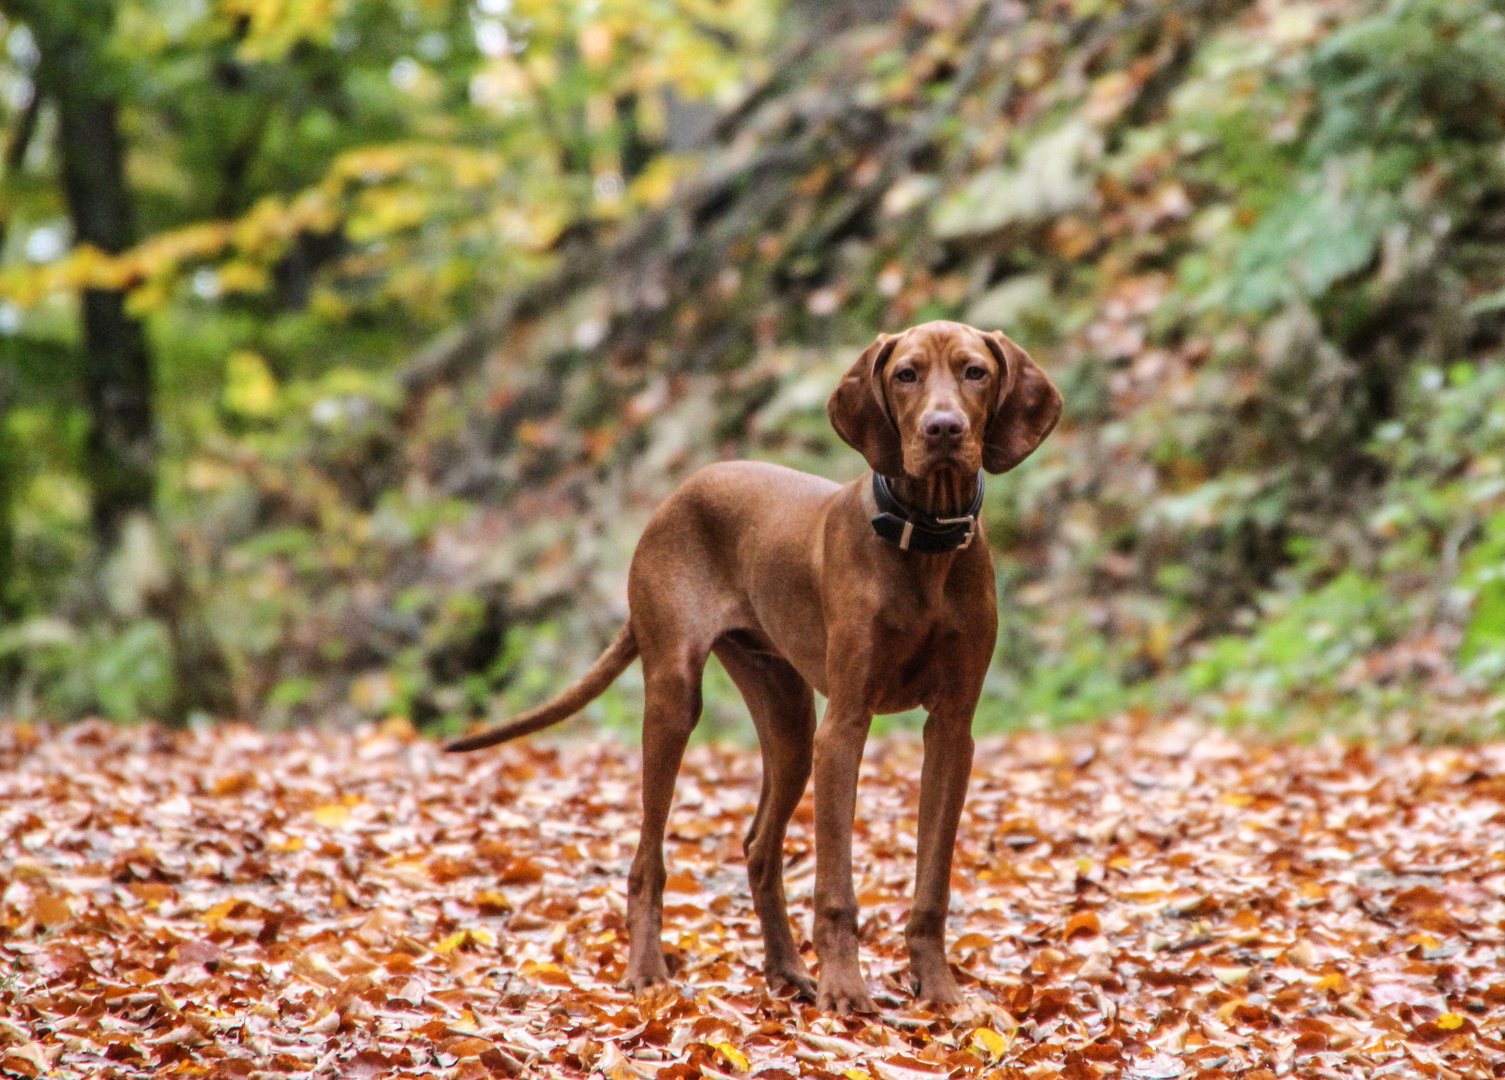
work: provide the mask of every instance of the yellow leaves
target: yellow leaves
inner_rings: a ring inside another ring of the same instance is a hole
[[[608,426],[601,426],[587,431],[583,434],[582,441],[588,457],[592,462],[598,462],[604,459],[616,444],[619,432],[616,428]]]
[[[687,162],[656,155],[624,191],[616,155],[626,118],[618,103],[636,100],[637,121],[655,144],[665,135],[665,90],[684,101],[726,100],[759,76],[756,55],[775,30],[775,10],[763,0],[719,0],[654,4],[617,0],[464,5],[479,31],[496,31],[471,88],[471,100],[507,121],[486,126],[444,94],[430,99],[443,50],[473,28],[448,25],[444,5],[426,0],[400,5],[401,25],[378,46],[348,0],[212,0],[204,12],[182,5],[123,5],[121,39],[149,65],[164,59],[155,51],[170,48],[198,58],[174,79],[191,75],[223,42],[243,65],[304,64],[299,47],[339,44],[338,86],[312,88],[314,98],[370,97],[364,81],[390,74],[380,55],[389,47],[409,53],[390,73],[405,93],[398,113],[371,121],[359,108],[351,130],[331,133],[327,111],[313,109],[255,153],[247,181],[254,194],[286,185],[278,165],[323,169],[323,176],[300,194],[265,197],[234,221],[199,221],[146,238],[132,250],[115,256],[81,248],[42,266],[16,265],[0,273],[0,295],[24,309],[89,288],[125,290],[134,314],[158,313],[194,293],[204,300],[267,292],[278,283],[272,271],[300,233],[323,238],[335,233],[368,251],[340,253],[312,285],[315,315],[333,322],[352,313],[322,289],[334,278],[359,305],[375,307],[395,299],[433,323],[454,315],[447,305],[480,279],[486,287],[521,280],[580,210],[566,194],[578,180],[557,163],[574,147],[573,112],[585,101],[597,127],[585,158],[601,181],[594,212],[613,216],[667,203]],[[183,207],[207,200],[187,198],[207,183],[193,139],[160,127],[149,105],[132,137],[143,143],[131,169],[149,176],[148,190]],[[331,154],[327,147],[385,135],[397,125],[397,141]],[[236,141],[245,118],[232,109],[224,136]],[[537,121],[547,111],[564,120],[559,131]],[[414,244],[370,250],[400,235]],[[213,92],[207,78],[184,92]],[[404,271],[400,289],[389,288],[389,279]],[[371,260],[355,270],[348,261],[364,256]],[[490,228],[504,214],[506,228]],[[300,281],[297,301],[308,299]]]
[[[90,289],[127,290],[131,312],[139,316],[162,309],[176,297],[185,275],[194,273],[194,290],[204,299],[263,293],[272,288],[271,268],[300,234],[327,235],[343,226],[351,241],[375,244],[429,223],[462,194],[488,191],[504,176],[506,160],[499,152],[449,144],[436,135],[434,141],[372,146],[350,151],[335,159],[320,182],[292,198],[265,196],[235,221],[197,222],[148,237],[134,248],[114,256],[84,244],[43,265],[17,265],[0,274],[0,296],[27,310],[52,296]],[[329,0],[230,0],[230,8],[263,11],[283,8],[304,13],[332,6]],[[546,246],[564,225],[545,217],[535,228],[530,207],[526,209],[520,243],[535,248]],[[426,279],[408,288],[410,294],[427,298],[452,293],[462,281],[436,283]],[[333,322],[347,314],[339,302],[318,304],[324,289],[314,290],[317,313]],[[378,261],[382,266],[401,263],[401,254],[395,251]],[[550,191],[550,213],[559,214],[558,201]]]
[[[326,828],[336,828],[345,825],[349,817],[349,808],[341,804],[326,804],[315,809],[312,814],[314,822]]]
[[[54,293],[78,291],[86,288],[119,289],[132,280],[129,268],[95,248],[86,245],[76,248],[61,259],[38,266],[19,266],[8,269],[0,280],[0,294],[20,308],[31,308]]]
[[[304,41],[327,43],[333,34],[336,22],[345,12],[348,6],[347,0],[221,0],[223,11],[228,15],[241,17],[247,20],[248,28],[238,50],[242,60],[254,62],[280,60],[296,45]]]
[[[337,322],[347,317],[351,310],[351,305],[329,288],[315,288],[310,299],[310,308],[313,313],[327,322]]]
[[[1314,880],[1302,881],[1299,890],[1301,899],[1308,904],[1318,903],[1327,899],[1330,892],[1329,886],[1323,882]]]
[[[363,801],[359,796],[347,795],[339,803],[329,803],[316,807],[311,815],[315,823],[326,828],[341,828],[349,824],[351,809]]]
[[[1318,979],[1315,988],[1323,993],[1336,994],[1343,994],[1348,993],[1348,979],[1340,972],[1330,972]]]
[[[1101,922],[1095,911],[1085,910],[1076,913],[1068,921],[1062,936],[1068,941],[1078,938],[1094,937],[1101,933]]]
[[[210,259],[221,254],[231,240],[232,228],[227,222],[207,222],[194,224],[153,236],[138,246],[131,255],[137,271],[144,277],[151,278],[174,272],[182,265],[192,261]]]
[[[1436,1046],[1445,1042],[1449,1043],[1449,1047],[1467,1047],[1471,1036],[1477,1028],[1467,1017],[1451,1012],[1439,1015],[1435,1020],[1422,1022],[1411,1029],[1406,1038],[1408,1042],[1426,1046]]]
[[[131,283],[136,274],[136,268],[128,260],[113,258],[97,248],[87,244],[78,246],[58,267],[59,271],[66,274],[86,287],[113,290],[119,290]]]
[[[481,890],[472,898],[472,902],[479,910],[482,915],[503,915],[512,913],[515,909],[513,904],[505,894],[492,890]],[[603,942],[615,937],[615,932],[610,932],[610,936],[603,935]]]
[[[241,901],[231,899],[216,904],[202,914],[203,921],[212,926],[226,918]]]
[[[419,225],[428,216],[430,205],[425,194],[416,188],[406,187],[381,187],[364,193],[358,201],[357,207],[348,224],[348,235],[356,243],[368,243]]]
[[[220,399],[226,411],[251,419],[264,419],[272,416],[276,408],[278,393],[276,382],[264,359],[257,353],[246,350],[236,350],[227,357],[226,364],[225,385]]]
[[[473,948],[477,946],[491,947],[495,945],[497,940],[494,934],[483,927],[473,927],[454,933],[433,946],[433,952],[439,955],[448,955],[458,949]],[[557,964],[547,966],[557,968]]]
[[[549,962],[526,961],[519,967],[519,972],[524,978],[551,986],[573,987],[575,983],[569,973],[557,963]]]
[[[543,50],[530,50],[526,53],[522,68],[530,87],[545,87],[559,80],[561,64],[556,56]]]
[[[503,174],[504,160],[496,153],[440,143],[400,143],[365,147],[343,153],[332,165],[321,184],[321,189],[328,195],[337,195],[350,185],[371,186],[401,179],[413,180],[425,176],[441,176],[458,188],[476,188],[495,182]]]
[[[389,715],[379,725],[378,730],[381,737],[406,742],[411,742],[417,739],[419,735],[410,718],[402,715]]]
[[[0,294],[22,307],[31,307],[55,293],[97,289],[131,291],[131,310],[138,315],[158,309],[171,300],[171,286],[190,266],[218,259],[234,250],[242,255],[209,272],[213,295],[263,292],[270,286],[266,266],[280,254],[288,241],[303,229],[323,225],[327,231],[330,215],[319,200],[301,197],[290,206],[281,199],[265,198],[237,222],[201,222],[157,234],[122,254],[110,255],[88,245],[78,246],[62,259],[37,267],[13,269],[0,278]]]
[[[215,904],[201,914],[200,919],[211,928],[218,928],[224,923],[234,919],[247,917],[258,910],[255,904],[241,898],[230,898]]]
[[[715,1049],[717,1056],[737,1072],[747,1072],[750,1066],[749,1059],[739,1050],[729,1042],[722,1041],[711,1044]]]
[[[656,208],[666,205],[680,180],[692,172],[692,164],[687,160],[663,154],[653,160],[634,180],[629,190],[629,197],[639,205]]]
[[[246,260],[235,260],[224,264],[220,267],[217,274],[219,287],[222,293],[231,294],[253,294],[266,292],[271,284],[266,269],[262,266]]]
[[[1012,1042],[1012,1037],[1006,1038],[991,1028],[979,1027],[970,1032],[966,1040],[968,1044],[974,1046],[983,1052],[989,1064],[996,1064],[1008,1050]]]

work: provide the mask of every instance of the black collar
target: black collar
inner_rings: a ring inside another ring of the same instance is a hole
[[[886,478],[875,472],[872,481],[873,494],[880,513],[870,520],[878,536],[898,546],[901,550],[925,553],[944,553],[966,548],[974,537],[984,494],[984,474],[979,469],[976,496],[966,516],[953,518],[937,518],[905,505],[894,495]]]

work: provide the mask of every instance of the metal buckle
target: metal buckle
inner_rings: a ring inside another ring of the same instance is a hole
[[[964,550],[969,547],[975,534],[977,519],[968,514],[967,516],[946,519],[942,518],[935,519],[937,523],[943,526],[960,523],[964,521],[968,523],[968,530],[965,538],[956,550]]]

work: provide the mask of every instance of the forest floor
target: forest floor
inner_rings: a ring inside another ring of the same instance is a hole
[[[864,763],[856,841],[865,971],[882,1014],[841,1020],[766,994],[740,842],[758,795],[756,751],[727,743],[691,748],[672,817],[665,924],[676,986],[637,999],[614,988],[624,964],[625,875],[638,827],[637,751],[614,742],[524,743],[470,756],[448,756],[401,725],[342,734],[267,734],[236,726],[183,734],[91,723],[56,730],[0,725],[0,1072],[16,1076],[504,1076],[721,1077],[918,1080],[943,1076],[1068,1077],[1495,1076],[1505,1040],[1505,744],[1433,749],[1264,744],[1182,724],[1122,721],[1054,736],[1026,734],[981,743],[955,860],[949,947],[967,1002],[943,1016],[920,1010],[907,994],[902,934],[912,876],[920,747],[913,737],[874,741]],[[808,936],[813,857],[808,795],[786,843],[788,889],[798,940]]]

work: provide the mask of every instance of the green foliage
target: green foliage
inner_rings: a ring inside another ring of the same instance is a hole
[[[1188,665],[1184,677],[1188,692],[1194,695],[1216,692],[1224,696],[1238,715],[1279,727],[1278,709],[1294,697],[1324,691],[1334,694],[1338,678],[1370,650],[1390,642],[1399,626],[1392,600],[1382,585],[1354,571],[1346,571],[1319,588],[1283,597],[1271,597],[1253,634],[1220,638],[1209,646],[1204,657]]]
[[[1467,624],[1461,647],[1461,659],[1482,674],[1505,677],[1505,511],[1492,516],[1486,523],[1482,540],[1471,552],[1464,566],[1464,580],[1475,592],[1473,612]]]
[[[17,660],[24,662],[24,672],[15,696],[43,716],[68,717],[99,715],[123,723],[164,715],[173,691],[172,652],[167,630],[161,622],[150,618],[135,620],[116,631],[99,624],[83,634],[57,619],[35,620],[0,630],[0,661]]]
[[[1458,676],[1466,693],[1490,689],[1505,675],[1505,643],[1500,568],[1505,562],[1505,366],[1496,362],[1484,367],[1458,362],[1446,372],[1426,366],[1415,372],[1403,394],[1398,417],[1377,430],[1369,452],[1388,467],[1388,479],[1369,504],[1366,527],[1382,551],[1365,569],[1330,570],[1341,554],[1316,537],[1294,541],[1285,587],[1267,595],[1249,633],[1210,641],[1180,677],[1180,693],[1214,714],[1278,728],[1292,723],[1292,714],[1313,711],[1345,715],[1355,730],[1371,730],[1384,712],[1425,700],[1426,689],[1416,672],[1374,680],[1369,669],[1395,667],[1385,656],[1391,651],[1404,672],[1403,658],[1429,640],[1456,640]],[[1431,725],[1422,717],[1413,730],[1425,733]]]
[[[1372,148],[1384,156],[1396,153],[1417,163],[1442,147],[1471,146],[1502,134],[1502,120],[1497,107],[1505,86],[1505,7],[1498,0],[1403,0],[1385,5],[1384,11],[1339,29],[1313,51],[1313,69],[1323,107],[1307,148],[1313,161],[1357,147]]]
[[[423,0],[218,0],[188,5],[157,0],[98,0],[72,5],[1,3],[0,122],[11,130],[7,170],[0,186],[0,363],[14,375],[14,401],[6,401],[4,539],[0,586],[14,602],[7,615],[45,626],[67,599],[73,652],[19,646],[30,697],[61,717],[101,708],[123,718],[164,704],[154,674],[129,691],[98,682],[115,669],[95,656],[146,656],[155,637],[118,624],[87,591],[93,568],[82,473],[85,418],[78,360],[77,295],[87,287],[129,290],[131,311],[147,319],[155,345],[163,462],[158,505],[173,529],[186,536],[187,604],[205,607],[247,707],[292,718],[330,707],[329,688],[308,673],[269,674],[291,628],[317,616],[320,604],[349,613],[362,575],[389,573],[397,548],[420,544],[456,514],[443,493],[393,489],[403,451],[394,429],[399,362],[481,300],[529,281],[553,262],[551,247],[571,229],[589,233],[666,199],[683,166],[666,109],[703,110],[739,92],[773,33],[777,5],[759,0],[680,3]],[[36,44],[84,37],[98,62],[88,76],[120,100],[139,245],[115,257],[69,243],[50,103],[35,113],[39,69],[55,59]],[[394,664],[396,690],[371,699],[409,710],[432,692],[424,657],[476,632],[463,591],[437,600],[437,622],[365,660]],[[332,666],[360,656],[336,635],[322,654]],[[459,689],[468,715],[491,683]]]
[[[1231,301],[1236,309],[1260,314],[1284,303],[1309,301],[1324,296],[1331,286],[1370,264],[1381,236],[1400,219],[1396,199],[1384,191],[1354,190],[1356,178],[1374,176],[1374,163],[1367,155],[1329,161],[1323,175],[1302,177],[1293,189],[1266,210],[1244,240],[1232,269]]]
[[[649,511],[691,468],[720,457],[755,456],[847,481],[862,465],[829,431],[824,396],[871,335],[942,315],[1005,328],[1040,358],[1067,396],[1065,421],[1030,463],[991,484],[985,516],[999,566],[1002,634],[978,723],[985,728],[1075,722],[1141,705],[1183,705],[1232,720],[1408,735],[1462,729],[1427,706],[1470,708],[1485,732],[1505,669],[1505,523],[1505,322],[1502,4],[1495,0],[1257,6],[1039,5],[1001,36],[981,6],[924,4],[791,55],[717,133],[703,163],[671,151],[685,102],[726,103],[759,78],[778,7],[758,0],[472,4],[410,0],[224,0],[202,5],[117,0],[110,49],[121,68],[144,242],[119,258],[55,247],[62,208],[55,164],[41,145],[2,183],[8,235],[0,273],[0,357],[13,367],[14,591],[24,620],[6,645],[31,700],[65,715],[101,708],[100,656],[149,656],[163,641],[87,600],[88,538],[73,300],[84,285],[123,282],[162,356],[162,522],[177,539],[183,584],[225,653],[242,711],[277,724],[404,715],[447,730],[535,705],[585,665],[621,617],[626,559]],[[635,670],[588,711],[588,722],[635,732],[641,691]],[[732,686],[712,667],[704,731],[748,731]],[[108,707],[124,717],[161,699],[150,679]],[[31,78],[19,29],[0,81]]]
[[[1023,635],[1003,635],[978,711],[975,724],[980,734],[1014,730],[1020,726],[1053,727],[1086,722],[1117,714],[1143,698],[1142,688],[1138,691],[1123,677],[1130,658],[1085,620],[1078,617],[1058,629],[1063,638],[1044,649],[1037,644],[1030,655],[1012,651],[1009,646]]]
[[[1505,11],[1496,0],[1408,0],[1333,31],[1298,64],[1261,64],[1259,47],[1206,49],[1203,75],[1178,96],[1178,128],[1211,148],[1201,175],[1229,185],[1256,221],[1239,243],[1226,281],[1218,282],[1210,298],[1227,296],[1238,309],[1260,314],[1287,302],[1311,302],[1372,263],[1381,237],[1401,225],[1424,230],[1430,205],[1422,189],[1440,182],[1475,183],[1498,169],[1487,148],[1502,130],[1499,109],[1489,104],[1505,98]],[[1248,90],[1260,78],[1268,80],[1257,94]]]

